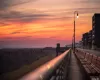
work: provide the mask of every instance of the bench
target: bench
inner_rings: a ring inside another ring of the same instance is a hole
[[[87,54],[81,51],[76,50],[77,54],[76,54],[79,59],[84,59],[86,55]]]
[[[76,50],[75,54],[77,58],[87,73],[90,77],[92,76],[96,77],[96,78],[100,76],[100,57],[98,57],[95,55],[88,53],[78,50]]]
[[[87,63],[89,58],[90,53],[89,55],[89,53],[85,53],[80,51],[78,51],[75,53],[78,58],[82,64],[85,63]]]

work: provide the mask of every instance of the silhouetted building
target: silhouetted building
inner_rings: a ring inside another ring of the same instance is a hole
[[[92,47],[92,31],[91,29],[88,33],[88,48],[91,49]]]
[[[92,47],[93,49],[100,48],[100,13],[98,13],[94,14],[94,16],[92,18],[92,31],[93,29],[92,36]]]
[[[88,46],[88,33],[84,33],[82,39],[83,44],[83,48],[87,48]]]
[[[82,42],[84,41],[79,41],[78,46],[80,48],[82,48]]]

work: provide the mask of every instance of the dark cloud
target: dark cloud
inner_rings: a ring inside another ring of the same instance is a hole
[[[5,37],[1,39],[0,40],[1,41],[9,41],[16,40],[14,41],[19,40],[25,40],[31,38],[33,36],[24,36],[20,37]],[[16,32],[16,34],[17,34],[17,33]]]
[[[66,17],[67,16],[63,17],[65,16],[59,16],[59,17],[55,15],[49,15],[48,13],[44,12],[38,13],[40,12],[34,11],[34,13],[27,13],[15,11],[4,11],[0,12],[0,20],[3,22],[0,22],[0,26],[10,25],[8,24],[11,22],[26,22],[24,23],[29,22],[40,20],[67,20],[65,19],[69,20],[73,17],[72,16]],[[68,14],[66,13],[71,14],[72,14],[72,10],[76,10],[79,11],[80,14],[84,14],[97,12],[98,9],[100,12],[100,8],[73,8],[75,9],[70,9],[64,10],[63,14],[64,13]]]
[[[10,7],[11,0],[0,0],[0,10],[2,10],[8,7],[9,5]]]
[[[13,32],[10,34],[17,34],[21,32],[19,32],[15,31],[17,32]]]
[[[7,25],[11,25],[9,23],[5,22],[0,22],[0,27],[6,26]]]
[[[64,10],[65,12],[69,14],[73,14],[74,11],[78,11],[80,15],[81,14],[86,14],[95,13],[99,13],[100,11],[100,7],[94,7],[90,8],[78,8],[68,9]],[[72,13],[72,11],[73,11],[73,12]]]
[[[92,14],[100,12],[100,8],[77,8],[77,10],[78,10],[80,14],[83,14],[94,13]]]
[[[84,0],[81,2],[88,3],[96,3],[100,2],[100,0]]]
[[[38,0],[0,0],[0,10],[4,10],[9,8],[10,7],[19,5],[31,2],[36,1]]]
[[[24,23],[29,22],[40,20],[61,20],[68,19],[68,20],[72,18],[70,17],[65,17],[67,16],[63,17],[58,17],[54,15],[50,15],[46,13],[34,13],[36,12],[32,13],[26,13],[15,11],[8,11],[4,12],[1,12],[0,15],[0,17],[1,15],[0,20],[3,20],[3,23],[8,22],[26,22]]]
[[[1,12],[0,15],[1,16],[0,19],[6,22],[15,22],[13,21],[18,22],[28,22],[40,19],[44,19],[43,18],[51,16],[51,15],[39,13],[37,14],[38,13],[34,14],[36,13],[33,14],[25,13],[14,11],[8,11],[6,12]]]
[[[37,18],[38,17],[49,16],[45,14],[31,14],[25,13],[14,11],[8,11],[6,12],[0,13],[1,18],[0,16],[0,18],[3,19],[13,19],[26,18],[30,18],[28,17],[32,18],[31,17]]]
[[[76,1],[76,3],[81,4],[86,4],[84,5],[88,4],[86,5],[92,4],[93,6],[93,3],[95,7],[96,6],[100,4],[100,0],[78,0],[80,1]],[[87,7],[89,7],[88,5]]]

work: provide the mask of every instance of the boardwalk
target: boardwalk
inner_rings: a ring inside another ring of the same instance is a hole
[[[88,80],[90,79],[87,79],[86,74],[82,69],[78,62],[78,61],[73,53],[71,55],[69,69],[68,76],[68,80]]]

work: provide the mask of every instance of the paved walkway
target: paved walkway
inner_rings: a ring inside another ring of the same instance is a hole
[[[72,53],[71,55],[69,67],[68,78],[68,80],[90,80],[88,79],[87,78],[87,77],[85,73],[81,68],[75,55]]]

